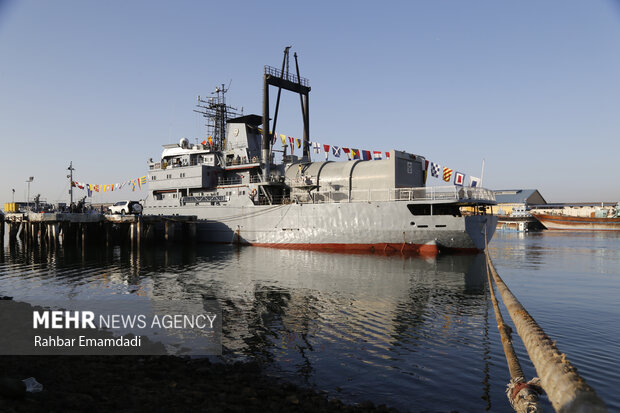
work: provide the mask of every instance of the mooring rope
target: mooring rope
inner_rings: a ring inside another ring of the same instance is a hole
[[[503,281],[495,269],[488,253],[485,248],[487,266],[504,303],[533,364],[540,378],[540,384],[548,396],[556,412],[568,413],[607,412],[606,406],[596,393],[577,372],[576,368],[567,360],[566,355],[560,352],[555,345],[533,318],[519,302]],[[515,382],[513,393],[518,390],[517,395],[522,392],[521,387],[527,387]],[[509,367],[512,376],[511,362],[509,360]],[[498,326],[503,323],[498,320]]]
[[[493,306],[502,343],[511,378],[506,391],[509,402],[515,411],[519,413],[531,413],[542,412],[542,408],[539,404],[538,394],[541,393],[541,389],[533,384],[534,380],[527,382],[512,343],[512,329],[505,323],[502,315],[495,295],[490,273],[490,259],[485,248],[487,275],[491,300]]]

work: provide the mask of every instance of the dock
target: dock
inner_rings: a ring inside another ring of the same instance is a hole
[[[15,241],[18,237],[25,243],[34,245],[43,244],[50,246],[67,245],[71,244],[83,248],[89,245],[103,245],[107,246],[130,243],[131,248],[139,248],[143,245],[149,245],[155,243],[178,242],[196,242],[197,216],[163,215],[112,215],[95,212],[82,213],[68,212],[37,213],[31,212],[21,212],[19,213],[6,213],[4,217],[10,242]],[[0,233],[0,239],[4,239],[4,224]]]
[[[505,215],[498,215],[497,231],[516,232],[527,232],[542,231],[544,228],[537,219],[532,216],[528,214],[528,215],[517,216]]]

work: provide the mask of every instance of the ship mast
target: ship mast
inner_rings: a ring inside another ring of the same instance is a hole
[[[220,85],[211,94],[216,96],[210,97],[205,100],[198,96],[197,108],[201,108],[193,111],[203,115],[207,120],[207,135],[211,137],[213,141],[212,149],[222,151],[225,149],[226,123],[228,119],[240,116],[237,112],[237,108],[232,107],[226,104],[225,95],[229,88],[226,88],[224,84]]]

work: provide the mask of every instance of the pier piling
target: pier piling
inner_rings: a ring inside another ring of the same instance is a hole
[[[188,242],[192,242],[192,243],[196,241],[196,237],[197,231],[196,226],[196,222],[188,222],[184,223],[185,230],[183,231],[188,235],[187,240]]]
[[[97,243],[109,247],[116,244],[129,244],[130,249],[135,249],[139,250],[147,244],[159,242],[173,242],[181,238],[191,242],[196,242],[196,216],[151,216],[133,215],[125,216],[96,213],[10,213],[3,217],[8,228],[9,239],[12,243],[19,237],[26,246],[46,245],[51,248],[61,245],[74,245],[83,250],[89,246]]]
[[[170,242],[174,241],[175,235],[175,222],[169,219],[165,219],[165,241]]]

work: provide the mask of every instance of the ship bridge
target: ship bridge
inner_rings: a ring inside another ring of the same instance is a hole
[[[262,124],[262,116],[252,114],[227,120],[227,129],[224,152],[227,165],[237,164],[258,163],[260,159],[262,146],[262,141],[261,130],[257,127]]]

